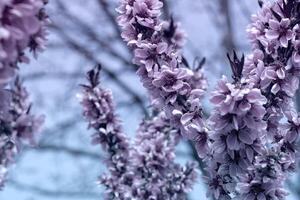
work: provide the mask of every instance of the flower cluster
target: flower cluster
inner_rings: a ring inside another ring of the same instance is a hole
[[[170,127],[169,122],[163,114],[161,114],[149,121],[145,121],[141,124],[136,137],[135,146],[136,147],[133,154],[134,166],[134,171],[139,178],[139,180],[134,183],[134,191],[139,199],[186,199],[186,194],[192,187],[197,176],[196,170],[196,165],[192,163],[183,167],[174,162],[175,156],[175,146],[177,145],[180,136],[178,131]]]
[[[8,168],[14,160],[15,155],[18,153],[24,142],[34,145],[35,144],[34,140],[35,136],[39,131],[42,123],[43,123],[43,116],[35,116],[30,113],[31,105],[27,102],[28,94],[24,87],[23,88],[21,84],[18,79],[15,82],[14,87],[10,90],[5,90],[1,91],[0,120],[0,184],[0,188],[4,187],[4,183],[8,169]]]
[[[120,14],[118,21],[123,30],[122,36],[127,43],[134,49],[134,63],[140,66],[138,72],[142,82],[149,92],[152,100],[152,104],[165,111],[173,126],[179,128],[184,136],[194,141],[200,156],[206,155],[207,150],[207,132],[202,114],[201,104],[200,101],[207,86],[201,70],[201,65],[192,69],[185,65],[185,59],[181,57],[180,48],[182,47],[184,36],[174,21],[167,22],[160,20],[162,2],[158,0],[122,0],[121,5],[118,10]]]
[[[298,119],[293,102],[294,94],[298,88],[299,78],[298,46],[299,34],[299,10],[300,2],[295,0],[281,0],[274,2],[264,2],[261,12],[253,16],[253,23],[248,27],[249,36],[251,40],[253,53],[247,56],[246,61],[238,60],[235,53],[234,59],[230,61],[232,67],[234,83],[229,83],[226,79],[221,81],[211,100],[215,105],[215,111],[211,117],[212,126],[212,133],[210,137],[212,141],[211,149],[212,153],[208,163],[208,171],[210,176],[206,178],[212,193],[216,199],[284,199],[287,194],[284,190],[283,186],[289,172],[295,168],[296,146],[296,141],[298,137]],[[281,124],[284,117],[288,120],[288,124]]]
[[[108,153],[108,164],[109,174],[102,176],[100,183],[106,187],[107,199],[182,199],[186,199],[186,194],[191,188],[194,183],[197,176],[196,169],[196,165],[192,163],[183,167],[174,163],[175,153],[175,147],[178,143],[180,135],[177,131],[169,126],[169,122],[163,113],[151,119],[142,122],[138,131],[134,144],[130,144],[125,134],[122,132],[120,122],[114,112],[111,92],[103,89],[99,87],[99,82],[100,66],[88,72],[89,85],[82,85],[83,91],[80,97],[83,108],[83,115],[89,120],[89,127],[93,128],[96,132],[93,136],[93,143],[102,145],[104,151]]]
[[[172,21],[168,24],[160,19],[162,2],[158,0],[122,0],[118,10],[120,14],[118,21],[123,30],[122,36],[134,52],[134,63],[139,66],[138,74],[143,84],[150,94],[153,105],[163,110],[173,126],[178,129],[186,137],[194,141],[200,156],[205,156],[208,175],[205,179],[213,196],[217,199],[284,199],[286,195],[283,186],[288,174],[295,168],[297,149],[296,142],[298,137],[299,121],[299,116],[295,111],[295,107],[293,103],[295,93],[298,88],[300,71],[300,0],[278,0],[274,2],[260,1],[261,10],[258,14],[253,16],[253,21],[247,29],[252,47],[252,53],[245,58],[238,59],[235,52],[233,59],[229,58],[233,74],[233,83],[229,82],[225,77],[219,82],[216,90],[212,95],[211,101],[215,107],[207,125],[202,116],[200,101],[206,88],[206,82],[199,67],[191,69],[180,52],[182,45],[178,40],[169,37],[184,38]]]
[[[282,149],[279,149],[283,152],[285,152],[293,158],[293,160],[295,160],[297,155],[296,154],[298,151],[297,144],[296,144],[298,137],[299,139],[300,127],[300,114],[293,111],[292,111],[287,114],[288,123],[284,125],[283,132],[284,134],[276,138],[275,143],[279,144],[277,145]]]
[[[248,31],[252,46],[253,52],[247,59],[244,72],[244,75],[249,83],[260,89],[262,93],[267,99],[265,106],[266,112],[264,119],[267,123],[266,133],[265,138],[269,139],[264,145],[265,150],[263,154],[257,157],[253,166],[246,176],[248,178],[242,177],[240,185],[240,193],[243,197],[248,196],[265,199],[283,199],[286,195],[283,186],[289,172],[295,170],[297,148],[296,143],[298,136],[298,115],[295,110],[293,102],[296,90],[298,89],[299,79],[299,51],[298,42],[300,38],[299,25],[300,16],[299,11],[300,2],[296,0],[279,0],[275,2],[266,2],[262,5],[262,9],[258,14],[253,16],[253,23],[249,26]],[[260,191],[254,191],[260,187]],[[288,121],[286,125],[283,121]]]
[[[100,67],[99,65],[98,67],[88,72],[87,77],[89,84],[87,85],[82,85],[83,89],[83,93],[80,96],[81,103],[83,108],[83,114],[89,122],[89,127],[94,129],[95,133],[93,136],[93,144],[101,144],[102,148],[108,153],[107,165],[111,174],[103,176],[102,181],[107,188],[108,194],[111,198],[121,198],[123,192],[121,186],[126,184],[126,179],[125,174],[130,164],[129,159],[129,143],[125,135],[122,131],[120,122],[114,112],[114,109],[111,92],[98,87],[99,83]]]
[[[239,199],[284,199],[288,193],[283,189],[283,185],[285,178],[284,174],[282,172],[288,165],[288,159],[285,158],[276,151],[270,150],[261,155],[257,157],[253,166],[248,169],[248,173],[240,175],[239,181],[237,185],[237,190],[238,194],[236,198]]]
[[[214,111],[211,116],[210,121],[212,132],[209,136],[212,142],[210,146],[211,148],[211,157],[208,162],[208,171],[211,176],[206,178],[209,186],[212,190],[216,199],[229,198],[229,194],[234,193],[238,176],[245,173],[252,164],[256,155],[259,155],[262,150],[262,143],[261,139],[266,127],[266,124],[263,120],[265,113],[264,105],[267,101],[259,89],[250,87],[241,81],[234,84],[229,82],[226,77],[224,77],[218,84],[217,89],[213,92],[211,100],[215,107]]]
[[[49,19],[44,10],[44,4],[46,4],[46,0],[26,0],[20,1],[10,0],[0,1],[0,84],[4,84],[8,82],[13,76],[17,67],[17,64],[22,62],[26,63],[30,60],[25,56],[25,50],[29,49],[35,53],[45,48],[46,35],[46,31],[45,26],[49,23]]]
[[[275,2],[266,2],[263,4],[262,9],[258,14],[253,16],[253,23],[249,26],[248,31],[252,46],[253,54],[249,55],[246,64],[244,74],[249,80],[249,81],[254,83],[256,87],[261,89],[263,93],[267,98],[268,102],[266,106],[268,126],[270,130],[268,135],[274,135],[278,130],[278,124],[284,113],[294,109],[292,99],[298,87],[299,81],[299,71],[300,67],[299,58],[299,42],[300,38],[299,25],[300,16],[299,15],[299,6],[300,2],[296,0],[279,0]]]
[[[0,1],[0,98],[1,102],[0,109],[0,121],[1,125],[0,136],[0,186],[3,186],[7,169],[20,147],[23,141],[29,141],[32,145],[34,142],[34,135],[39,129],[43,120],[42,117],[36,117],[30,114],[30,106],[27,102],[27,93],[20,83],[17,79],[13,87],[11,87],[15,75],[20,63],[28,63],[29,59],[25,54],[26,49],[34,52],[34,56],[39,51],[44,49],[46,38],[46,26],[49,22],[48,17],[44,10],[44,5],[48,2],[45,0],[25,0],[21,1],[11,0]]]

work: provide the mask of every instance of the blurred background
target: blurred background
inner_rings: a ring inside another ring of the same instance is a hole
[[[115,19],[118,0],[50,0],[48,6],[48,12],[53,23],[50,28],[48,49],[28,65],[21,67],[21,74],[30,93],[34,111],[46,115],[46,121],[37,148],[25,148],[16,161],[17,165],[11,168],[8,182],[4,190],[0,192],[0,200],[87,200],[102,199],[102,188],[97,185],[97,177],[105,171],[104,155],[99,146],[90,146],[90,136],[92,132],[86,129],[87,125],[81,114],[81,108],[75,95],[80,91],[79,84],[85,82],[85,72],[98,63],[103,64],[102,82],[104,86],[113,90],[114,98],[118,113],[123,122],[123,128],[130,137],[134,136],[135,132],[149,105],[146,93],[135,74],[136,68],[131,62],[132,54],[120,37],[120,31]],[[206,57],[205,72],[209,82],[209,93],[221,75],[230,75],[230,68],[225,55],[234,49],[241,54],[249,52],[249,44],[245,30],[251,19],[251,14],[257,12],[258,6],[255,0],[163,0],[165,4],[163,17],[172,16],[181,23],[188,36],[188,39],[183,54],[191,64],[197,58]],[[183,141],[178,147],[177,152],[178,162],[184,162],[197,159],[194,150],[187,142]],[[287,183],[287,188],[291,194],[289,200],[300,200],[300,173],[292,176]],[[190,200],[205,199],[206,189],[200,177],[198,183],[189,197]],[[205,105],[205,111],[209,113],[211,109],[206,98]]]

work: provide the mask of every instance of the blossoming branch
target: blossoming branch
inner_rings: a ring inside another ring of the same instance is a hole
[[[158,108],[163,109],[174,127],[180,129],[182,134],[193,141],[200,155],[203,156],[207,153],[207,131],[202,111],[201,102],[205,89],[206,91],[207,84],[201,69],[202,65],[192,68],[182,65],[185,63],[180,51],[183,44],[184,34],[179,28],[179,24],[171,20],[168,22],[160,19],[162,2],[158,0],[141,1],[123,0],[118,10],[120,14],[118,21],[123,30],[122,36],[129,46],[134,49],[134,63],[140,66],[138,73],[143,84],[149,92],[153,104]]]
[[[47,32],[46,31],[46,25],[50,23],[47,14],[45,13],[44,6],[47,2],[44,0],[26,0],[20,1],[6,0],[0,2],[0,103],[0,153],[0,187],[3,187],[9,165],[14,161],[14,157],[19,151],[23,143],[27,140],[30,144],[34,144],[34,137],[39,130],[43,120],[42,116],[37,117],[31,114],[31,105],[27,102],[28,95],[26,90],[16,76],[18,69],[20,63],[29,63],[29,58],[24,52],[30,50],[36,56],[37,52],[43,50],[45,46]]]
[[[101,144],[102,148],[107,154],[106,161],[108,172],[100,178],[100,183],[105,187],[106,199],[186,199],[188,193],[191,189],[196,180],[197,175],[195,163],[189,163],[184,166],[175,163],[175,147],[178,143],[180,135],[178,131],[169,126],[169,121],[163,113],[142,122],[137,132],[136,137],[134,142],[129,142],[129,140],[122,130],[120,121],[115,113],[112,96],[111,92],[100,87],[100,83],[99,79],[101,67],[97,66],[92,70],[87,73],[88,84],[82,85],[83,91],[79,96],[80,101],[83,107],[83,114],[89,122],[89,127],[95,131],[93,138],[93,144]]]
[[[239,59],[235,51],[232,57],[228,56],[233,74],[232,81],[225,77],[221,80],[212,95],[211,101],[215,107],[209,119],[205,120],[201,112],[201,99],[206,87],[205,79],[200,75],[201,79],[194,80],[199,69],[190,69],[180,52],[181,45],[177,44],[177,40],[169,39],[178,34],[178,27],[170,29],[160,17],[163,4],[158,0],[122,0],[118,9],[120,15],[118,19],[120,25],[123,30],[122,36],[134,52],[133,62],[139,66],[138,74],[143,84],[150,94],[153,105],[164,110],[173,127],[180,129],[182,134],[195,142],[200,157],[204,158],[207,168],[208,175],[205,179],[209,189],[209,193],[217,199],[284,199],[287,194],[284,189],[284,183],[289,173],[295,169],[297,148],[296,143],[298,137],[299,117],[293,104],[295,93],[298,88],[299,80],[299,66],[300,62],[299,45],[300,2],[296,0],[258,1],[262,11],[253,16],[253,21],[247,29],[252,47],[252,53]]]

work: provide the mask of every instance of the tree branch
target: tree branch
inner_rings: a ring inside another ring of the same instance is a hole
[[[79,156],[97,160],[104,160],[104,158],[100,155],[96,153],[85,151],[81,149],[78,149],[70,147],[57,145],[51,144],[41,144],[34,148],[25,148],[25,150],[31,150],[41,152],[39,151],[47,152],[60,153],[58,152],[66,153],[70,155],[75,157]]]
[[[225,29],[224,35],[222,41],[225,51],[230,52],[236,48],[234,40],[234,30],[233,32],[231,17],[229,0],[220,0],[220,12],[224,17],[225,21],[225,25],[224,29]]]

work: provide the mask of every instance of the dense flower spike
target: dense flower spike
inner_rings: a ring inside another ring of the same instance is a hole
[[[8,167],[12,164],[17,153],[18,153],[24,142],[28,143],[32,145],[35,144],[35,135],[39,132],[41,125],[43,122],[43,116],[35,116],[30,113],[31,105],[27,103],[28,94],[24,87],[21,84],[18,79],[15,82],[13,89],[7,90],[1,88],[0,92],[1,100],[0,111],[1,109],[0,118],[0,122],[1,126],[0,133],[0,188],[4,187],[4,183],[8,169]]]
[[[300,36],[298,31],[300,2],[293,0],[280,0],[273,3],[267,2],[261,3],[262,11],[253,17],[253,22],[249,27],[248,31],[252,43],[253,53],[247,57],[245,65],[238,60],[234,53],[234,59],[230,61],[233,73],[234,85],[221,81],[216,92],[213,94],[212,101],[216,106],[216,111],[211,118],[214,130],[211,136],[212,140],[212,157],[209,163],[209,170],[211,177],[207,179],[212,192],[217,199],[258,199],[284,199],[287,194],[283,188],[288,173],[295,168],[295,159],[298,122],[298,116],[294,110],[293,98],[298,86],[299,71],[297,41]],[[258,105],[254,106],[244,94],[252,90],[257,92],[252,97],[256,96]],[[289,121],[287,125],[280,124],[284,116]],[[244,111],[249,112],[250,116],[239,115]],[[244,66],[243,74],[245,78],[241,77],[241,70]],[[235,91],[238,89],[244,88],[243,90]],[[218,158],[219,154],[223,157]]]
[[[21,1],[11,0],[5,0],[0,2],[0,85],[8,82],[13,76],[17,66],[17,63],[24,62],[28,62],[29,60],[25,54],[25,50],[29,49],[35,53],[45,48],[46,35],[46,31],[45,26],[49,23],[49,19],[44,10],[44,4],[46,4],[46,0],[25,0]]]
[[[255,198],[268,199],[284,199],[286,194],[282,188],[289,172],[295,168],[296,162],[295,158],[298,151],[296,146],[298,122],[298,115],[295,110],[293,102],[294,97],[299,84],[299,79],[298,44],[300,37],[299,29],[300,15],[299,16],[300,1],[296,0],[280,0],[273,2],[266,2],[262,4],[262,9],[258,14],[253,16],[253,23],[249,26],[248,31],[252,45],[253,53],[247,57],[244,74],[248,81],[256,87],[260,89],[268,101],[265,105],[266,111],[264,119],[267,123],[267,133],[266,138],[270,138],[265,145],[265,153],[256,158],[256,163],[247,176],[252,180],[247,182],[248,186],[246,190],[242,189],[240,191],[243,197],[253,190],[248,187],[255,185],[261,188],[259,195]],[[267,179],[263,177],[267,176],[260,171],[274,173]],[[282,124],[285,120],[282,119],[287,119],[288,124]],[[246,183],[241,183],[243,189]],[[257,165],[257,163],[263,163],[263,165]],[[255,197],[253,193],[251,197]]]
[[[230,83],[225,76],[218,84],[217,88],[212,95],[211,102],[215,105],[215,109],[210,119],[212,133],[209,135],[212,142],[211,147],[211,157],[208,163],[208,170],[210,177],[206,177],[209,186],[216,199],[230,199],[230,194],[233,194],[238,180],[237,177],[242,174],[246,173],[249,167],[251,167],[256,155],[259,155],[262,151],[262,143],[261,139],[266,128],[266,124],[263,120],[265,113],[264,105],[268,100],[262,95],[260,90],[252,87],[240,81],[236,82],[240,76],[236,73],[234,76],[235,83]],[[232,69],[239,69],[241,65],[234,65]],[[232,70],[237,72],[238,70]]]
[[[192,163],[182,167],[174,162],[175,156],[175,146],[178,144],[180,135],[177,131],[169,126],[170,122],[166,118],[164,114],[160,114],[152,119],[143,121],[138,130],[133,149],[129,144],[128,140],[121,130],[120,123],[115,114],[112,100],[112,96],[110,92],[99,87],[99,74],[100,66],[88,72],[89,85],[83,85],[83,92],[80,96],[84,111],[84,116],[89,120],[89,126],[96,130],[93,141],[96,144],[100,143],[105,151],[108,153],[108,164],[109,174],[102,176],[101,183],[106,187],[107,199],[136,199],[140,200],[147,199],[178,199],[182,200],[186,199],[186,194],[192,187],[197,176],[196,169],[196,165]]]
[[[169,126],[170,123],[163,114],[161,114],[151,120],[146,120],[141,124],[136,137],[135,146],[133,157],[134,164],[133,169],[136,175],[140,177],[133,184],[133,190],[134,198],[143,199],[186,199],[186,195],[190,190],[195,182],[197,176],[195,164],[187,164],[184,168],[174,162],[175,156],[175,149],[180,137],[179,132]]]
[[[120,15],[118,19],[119,23],[123,30],[122,36],[127,43],[134,49],[134,63],[140,66],[138,73],[143,84],[149,92],[152,100],[152,104],[159,108],[164,110],[174,126],[180,129],[183,135],[195,142],[199,155],[204,156],[207,151],[207,132],[202,115],[201,105],[200,101],[207,86],[200,67],[196,66],[193,70],[184,65],[185,61],[182,57],[179,50],[182,46],[184,36],[174,21],[167,22],[160,20],[162,2],[158,0],[122,0],[118,11]]]
[[[285,179],[285,175],[282,172],[286,165],[288,160],[280,155],[278,155],[278,151],[271,150],[257,157],[254,165],[248,169],[248,173],[240,175],[240,179],[237,185],[237,189],[238,193],[236,199],[257,199],[261,200],[266,199],[284,199],[288,193],[283,189],[283,184]]]
[[[123,199],[122,196],[124,193],[122,185],[126,185],[126,177],[124,176],[130,164],[129,159],[129,154],[130,148],[128,140],[121,129],[121,125],[119,120],[114,112],[114,108],[112,100],[112,95],[110,91],[100,88],[99,85],[100,66],[88,72],[87,78],[89,82],[88,85],[82,85],[83,89],[83,92],[80,96],[81,103],[83,107],[83,114],[89,122],[89,127],[94,129],[95,133],[93,136],[93,144],[100,144],[108,154],[107,164],[110,174],[103,176],[101,181],[107,188],[109,198],[115,199],[113,198]]]
[[[299,13],[299,6],[300,2],[296,0],[279,0],[273,3],[269,2],[264,2],[262,9],[258,14],[253,16],[253,23],[249,26],[248,31],[251,41],[253,50],[253,54],[249,55],[247,59],[244,74],[249,80],[254,83],[256,87],[261,89],[264,94],[268,99],[268,103],[266,106],[268,113],[267,115],[269,126],[276,134],[276,127],[281,118],[284,113],[294,109],[292,99],[298,87],[299,81],[299,55],[298,53],[300,36],[299,29],[299,22],[300,18]]]

